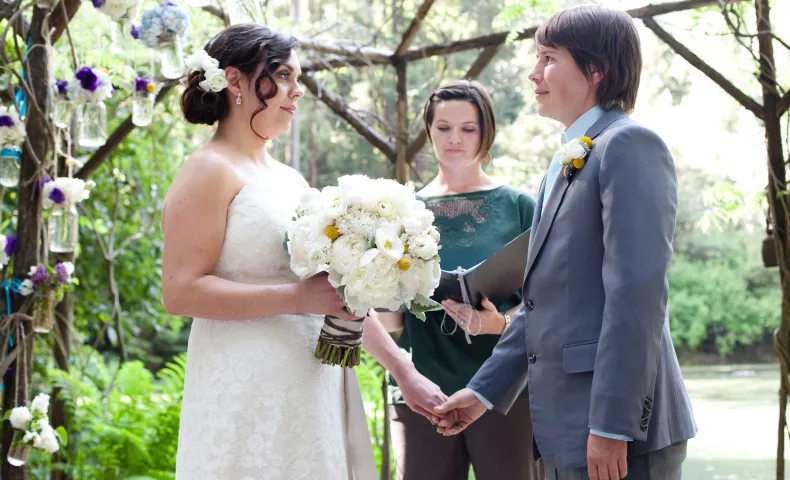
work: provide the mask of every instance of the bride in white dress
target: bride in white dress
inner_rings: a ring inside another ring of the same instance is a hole
[[[366,420],[353,370],[323,365],[312,356],[325,314],[353,320],[324,275],[301,281],[291,272],[284,242],[286,229],[306,183],[299,173],[266,154],[265,143],[286,130],[304,93],[297,81],[301,72],[295,52],[296,41],[260,25],[235,25],[217,35],[189,61],[194,68],[180,102],[187,122],[217,126],[215,136],[186,161],[169,190],[161,216],[165,240],[162,275],[164,304],[170,314],[194,317],[189,340],[186,377],[180,425],[176,476],[178,480],[249,480],[270,479],[373,480],[377,478]],[[417,373],[377,321],[366,317],[364,347],[395,375],[411,408],[427,416],[447,398],[435,385]]]

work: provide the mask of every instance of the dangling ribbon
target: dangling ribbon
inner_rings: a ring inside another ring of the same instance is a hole
[[[5,291],[6,315],[10,317],[12,315],[11,298],[11,292],[20,293],[21,281],[17,279],[10,280],[6,280],[1,285]],[[8,335],[9,347],[14,348],[14,342],[12,333],[9,331]],[[0,382],[0,390],[4,390],[4,383]],[[5,371],[0,373],[0,378],[5,375]],[[8,357],[7,351],[4,358]]]

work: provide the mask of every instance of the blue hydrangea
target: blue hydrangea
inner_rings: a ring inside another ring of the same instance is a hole
[[[183,37],[189,26],[189,18],[186,12],[181,8],[170,2],[163,2],[159,6],[148,9],[143,13],[139,30],[139,37],[147,47],[154,49],[158,48],[162,42],[173,41],[178,37]]]

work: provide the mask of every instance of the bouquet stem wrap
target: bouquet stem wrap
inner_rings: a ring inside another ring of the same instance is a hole
[[[345,368],[352,368],[360,364],[360,360],[363,330],[363,319],[352,321],[343,320],[330,316],[325,316],[323,325],[315,351],[315,357],[321,360],[324,365],[338,365]]]

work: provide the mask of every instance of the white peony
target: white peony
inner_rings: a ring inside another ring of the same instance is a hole
[[[212,58],[205,50],[201,49],[187,57],[186,61],[189,68],[190,73],[198,71],[203,71],[205,72],[219,68],[219,60]]]
[[[42,414],[46,415],[48,411],[50,400],[50,395],[42,393],[35,397],[31,404],[31,408],[33,412]]]
[[[394,301],[398,292],[399,270],[389,256],[374,248],[365,253],[361,258],[358,269],[351,274],[343,277],[344,291],[347,306],[355,315],[364,316],[371,306],[395,310],[401,305]]]
[[[21,430],[27,430],[28,424],[32,419],[32,414],[29,409],[25,406],[20,406],[12,409],[10,416],[10,422],[13,428]]]
[[[62,263],[66,269],[68,275],[72,275],[74,273],[75,269],[74,264],[71,262],[67,262],[69,261],[65,262],[62,262]]]
[[[225,71],[222,69],[216,68],[207,71],[204,73],[205,79],[199,83],[199,87],[206,92],[212,91],[213,92],[219,92],[227,88],[228,84],[227,80],[225,76]]]
[[[342,275],[350,275],[359,265],[360,259],[368,249],[368,243],[364,237],[360,235],[350,234],[341,236],[333,243],[332,248],[331,261],[332,269]]]
[[[409,235],[419,235],[423,231],[423,227],[422,222],[418,219],[411,217],[405,217],[402,221],[405,232]]]
[[[47,424],[41,430],[38,438],[34,439],[33,447],[40,448],[50,453],[56,453],[59,449],[59,443],[55,431],[51,426]]]

